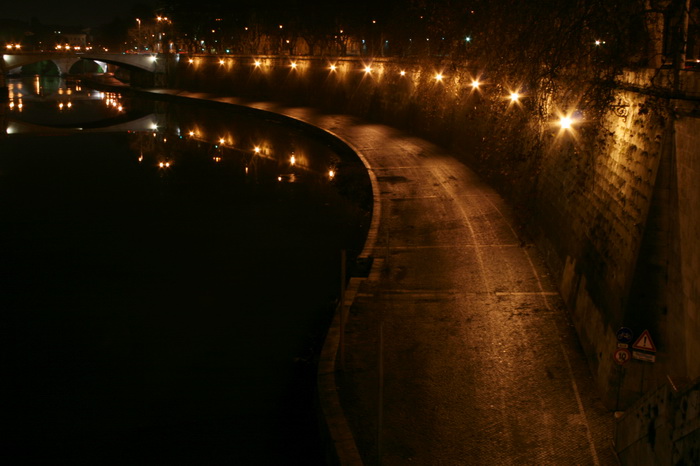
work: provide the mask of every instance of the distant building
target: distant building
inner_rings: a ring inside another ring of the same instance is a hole
[[[57,46],[58,49],[81,50],[85,50],[88,44],[88,35],[85,33],[67,33],[59,31],[55,31],[55,34]]]

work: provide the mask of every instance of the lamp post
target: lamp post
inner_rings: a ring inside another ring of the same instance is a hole
[[[140,30],[141,26],[141,22],[140,18],[136,18],[136,20],[138,24],[138,30],[137,49],[137,53],[141,52],[140,51],[140,45],[141,35]]]

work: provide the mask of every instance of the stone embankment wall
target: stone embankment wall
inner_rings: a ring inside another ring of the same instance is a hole
[[[617,422],[614,444],[621,464],[640,466],[671,465],[695,465],[700,461],[700,429],[698,423],[700,412],[700,382],[693,385],[681,388],[666,384],[645,394],[635,405],[633,409],[628,409]]]
[[[552,122],[533,119],[528,107],[535,99],[526,93],[515,103],[506,98],[513,89],[484,73],[478,88],[473,86],[479,70],[464,64],[380,60],[271,57],[190,57],[181,58],[171,76],[174,86],[184,89],[313,106],[332,112],[349,113],[405,129],[444,145],[494,184],[521,214],[524,227],[543,252],[564,297],[604,399],[610,407],[624,408],[645,392],[664,382],[667,378],[700,378],[700,373],[700,323],[698,312],[700,273],[700,222],[696,208],[700,203],[697,178],[700,161],[700,123],[692,99],[699,96],[700,79],[684,73],[680,88],[691,99],[680,103],[663,96],[670,86],[660,81],[670,74],[630,73],[623,76],[612,107],[600,118],[582,119],[572,130],[563,131],[555,124],[556,112],[552,110]],[[617,328],[628,326],[638,335],[647,328],[657,346],[656,363],[633,360],[620,368],[613,361]]]
[[[673,356],[678,357],[679,363],[685,364],[687,368],[679,367],[679,372],[683,370],[694,380],[700,373],[700,306],[700,120],[697,113],[692,114],[678,120],[675,126],[675,155],[671,169],[673,176],[671,190],[672,200],[674,207],[672,222],[673,248],[669,265],[669,280],[670,284],[667,301],[668,309],[676,311],[669,319],[669,329],[678,330],[678,335],[673,335]]]

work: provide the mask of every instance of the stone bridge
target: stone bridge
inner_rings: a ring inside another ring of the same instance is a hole
[[[159,60],[157,55],[151,54],[129,54],[90,52],[80,53],[66,53],[51,52],[47,53],[34,53],[4,54],[2,58],[2,64],[3,72],[6,73],[26,65],[46,61],[54,62],[62,75],[68,74],[71,67],[81,59],[94,61],[100,63],[108,63],[122,67],[135,68],[155,73],[158,69],[159,61],[164,62],[163,57]]]

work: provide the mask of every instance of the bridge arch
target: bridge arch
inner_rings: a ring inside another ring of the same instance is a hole
[[[107,64],[103,62],[99,62],[94,60],[88,59],[79,59],[71,65],[69,69],[67,74],[75,74],[98,73],[105,73],[107,70]]]
[[[57,65],[60,75],[65,75],[69,74],[71,67],[80,61],[80,58],[66,57],[67,58],[54,59],[50,60]]]
[[[152,54],[107,54],[92,53],[88,54],[83,54],[81,58],[102,62],[132,69],[138,69],[151,72],[155,72],[159,70],[162,65],[165,61],[165,57]]]

